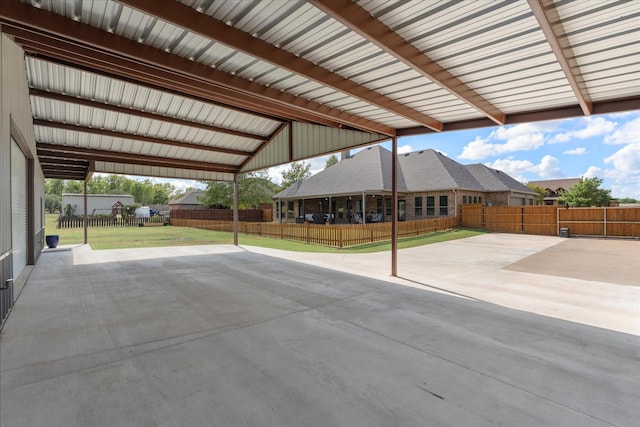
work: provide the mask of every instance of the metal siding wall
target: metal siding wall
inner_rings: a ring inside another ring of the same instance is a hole
[[[1,34],[0,39],[0,130],[0,196],[0,257],[4,257],[0,263],[0,288],[6,280],[12,276],[11,268],[12,262],[6,262],[12,256],[8,253],[12,247],[11,224],[12,207],[11,198],[11,143],[10,132],[12,120],[26,142],[30,153],[35,157],[36,150],[34,130],[32,120],[26,75],[26,66],[22,49],[7,37]],[[39,210],[40,199],[44,197],[44,178],[37,157],[33,161],[33,177],[34,235],[26,237],[34,241],[34,260],[36,259],[42,246],[39,230],[44,226]],[[14,283],[14,287],[11,297],[12,302],[20,293],[25,283]]]
[[[242,172],[263,169],[281,164],[289,163],[289,127],[287,126],[270,142],[243,168]]]
[[[353,130],[341,129],[311,124],[297,122],[293,124],[294,138],[294,148],[293,159],[295,160],[308,158],[323,154],[340,151],[344,149],[390,139],[384,135]]]

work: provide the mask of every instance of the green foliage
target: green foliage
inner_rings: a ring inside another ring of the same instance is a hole
[[[87,194],[130,194],[134,196],[134,201],[140,205],[161,204],[166,204],[171,196],[175,191],[175,187],[169,183],[152,183],[150,179],[143,181],[134,180],[120,175],[109,175],[105,176],[93,176],[87,183]],[[50,212],[60,211],[62,193],[71,193],[82,194],[84,190],[83,181],[78,181],[54,179],[45,179],[45,209]]]
[[[295,162],[291,164],[290,168],[282,172],[282,182],[281,186],[283,190],[287,188],[297,182],[300,182],[311,176],[310,169],[311,165],[304,162]]]
[[[537,193],[536,198],[536,204],[539,205],[543,203],[546,192],[547,191],[543,188],[532,184],[527,184],[526,186],[531,190],[536,192]]]
[[[273,195],[278,191],[278,186],[270,180],[266,171],[243,174],[238,176],[238,204],[240,209],[245,209],[254,208],[260,204],[266,203],[271,204]],[[233,205],[233,183],[229,182],[207,182],[207,187],[205,191],[205,196],[201,198],[201,202],[208,207],[216,207],[231,208]]]
[[[138,208],[142,205],[135,203],[133,204],[132,204],[124,206],[124,212],[126,216],[133,216]]]
[[[619,204],[620,203],[629,204],[635,204],[640,203],[640,201],[633,198],[620,198],[622,199],[618,199]]]
[[[592,207],[607,206],[612,198],[610,194],[611,190],[607,190],[599,188],[603,181],[603,180],[596,177],[592,178],[583,178],[569,190],[563,193],[560,198],[561,201],[572,207]]]
[[[335,164],[339,161],[336,155],[334,154],[333,154],[326,160],[325,169],[326,169]]]

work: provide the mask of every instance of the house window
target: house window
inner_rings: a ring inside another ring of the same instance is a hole
[[[463,197],[463,204],[466,204],[467,202],[467,197],[465,194]]]
[[[478,203],[482,203],[482,198],[480,195],[478,198]]]
[[[440,205],[439,214],[441,216],[448,216],[448,196],[444,195],[446,196],[440,196],[439,199],[439,207]]]
[[[426,198],[427,212],[426,211],[427,216],[435,216],[435,197],[433,196],[427,196]]]
[[[343,200],[338,200],[337,202],[338,218],[343,219],[344,217],[344,205]]]
[[[386,199],[385,197],[385,215],[387,216],[391,216],[392,212],[392,202],[391,198],[387,197]]]
[[[477,196],[474,196],[473,199],[473,203],[478,203],[478,199]]]
[[[415,200],[415,216],[422,216],[423,213],[422,208],[422,198],[420,197],[416,197]]]
[[[287,218],[294,218],[294,203],[293,201],[289,201],[287,204]]]

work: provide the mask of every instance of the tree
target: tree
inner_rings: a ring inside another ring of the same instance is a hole
[[[545,195],[546,195],[546,190],[543,188],[529,183],[529,184],[526,185],[529,189],[537,193],[536,198],[536,203],[537,205],[541,205],[543,203]]]
[[[304,162],[295,162],[291,164],[289,169],[282,171],[282,182],[281,186],[283,190],[287,188],[295,183],[300,182],[311,176],[310,169],[311,165]]]
[[[266,171],[238,175],[238,204],[241,209],[253,208],[262,203],[271,203],[273,195],[277,192],[278,186],[270,180]],[[214,207],[229,208],[233,206],[233,183],[229,182],[206,182],[207,187],[201,201],[206,207]]]
[[[339,161],[336,155],[334,154],[333,154],[326,160],[325,169],[326,169],[335,164]]]
[[[612,191],[599,188],[603,181],[603,180],[596,177],[592,178],[583,178],[576,184],[560,196],[560,200],[569,206],[574,207],[608,206],[611,197],[610,193]]]

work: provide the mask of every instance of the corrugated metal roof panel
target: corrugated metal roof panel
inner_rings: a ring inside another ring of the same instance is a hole
[[[28,74],[33,87],[49,91],[71,95],[125,107],[212,125],[225,128],[267,136],[277,128],[280,122],[207,103],[106,77],[62,66],[28,57],[27,66]]]

